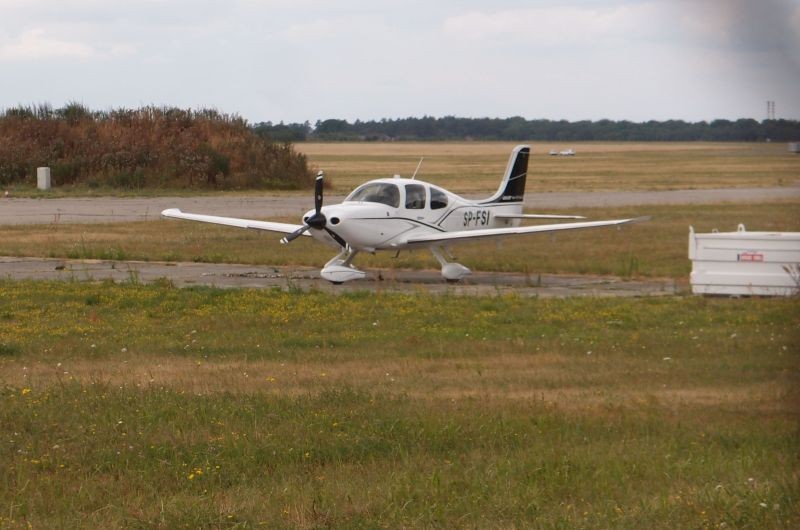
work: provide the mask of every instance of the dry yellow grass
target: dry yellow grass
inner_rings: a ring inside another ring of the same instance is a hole
[[[533,143],[527,190],[531,192],[560,191],[693,189],[698,188],[782,186],[800,183],[800,157],[788,153],[784,143],[616,143],[566,142],[558,144]],[[463,193],[483,192],[496,188],[514,143],[504,142],[460,142],[432,143],[299,143],[295,148],[307,155],[312,166],[325,171],[332,179],[335,192],[345,193],[366,180],[398,174],[409,176],[413,173],[421,156],[425,158],[417,177]],[[552,149],[559,150],[572,147],[578,154],[574,157],[556,157],[546,155]]]
[[[21,388],[34,384],[42,388],[70,382],[139,388],[164,388],[193,395],[210,395],[218,393],[291,395],[298,396],[313,394],[322,388],[345,387],[371,392],[379,391],[428,401],[476,399],[498,403],[536,401],[553,405],[564,411],[590,411],[614,405],[626,407],[649,403],[670,407],[703,406],[747,406],[750,410],[785,411],[794,409],[785,399],[786,387],[779,381],[739,384],[720,384],[682,388],[654,388],[633,377],[613,385],[602,386],[586,384],[586,380],[602,380],[620,371],[620,359],[600,357],[577,363],[573,356],[544,351],[532,357],[529,353],[508,351],[485,358],[463,359],[417,359],[385,358],[329,361],[309,360],[299,362],[270,360],[208,361],[172,356],[136,356],[108,359],[72,359],[62,363],[8,360],[0,363],[0,379],[5,384]],[[666,367],[660,378],[670,369]]]

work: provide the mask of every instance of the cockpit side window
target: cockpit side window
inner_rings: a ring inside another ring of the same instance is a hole
[[[439,209],[447,207],[448,203],[448,199],[446,194],[442,191],[436,188],[431,187],[431,199],[430,203],[431,205],[431,209]]]
[[[408,209],[421,209],[425,208],[426,198],[425,186],[418,184],[406,184],[405,187],[406,194],[405,207]]]
[[[374,183],[369,183],[355,190],[346,200],[356,202],[371,202],[384,204],[395,208],[399,207],[400,201],[400,193],[399,189],[395,184],[376,182]]]

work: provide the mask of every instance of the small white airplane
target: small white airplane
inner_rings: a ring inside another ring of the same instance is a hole
[[[410,178],[395,177],[373,180],[358,187],[339,204],[323,206],[323,171],[318,172],[315,184],[315,207],[303,216],[303,224],[292,224],[185,213],[178,209],[165,209],[161,215],[166,217],[284,233],[281,243],[286,244],[301,236],[310,236],[317,240],[340,249],[339,253],[322,268],[320,276],[336,284],[363,278],[366,274],[351,264],[358,252],[393,251],[428,248],[441,265],[441,274],[447,281],[458,281],[471,272],[468,268],[445,258],[452,244],[482,239],[528,234],[620,225],[650,219],[645,217],[624,219],[576,222],[529,226],[520,226],[523,219],[586,219],[582,216],[537,214],[523,214],[523,203],[530,147],[521,144],[512,151],[504,176],[496,193],[487,199],[475,201],[466,199],[432,184]]]

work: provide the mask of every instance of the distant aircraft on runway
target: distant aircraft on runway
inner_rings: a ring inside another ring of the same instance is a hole
[[[185,213],[177,209],[165,209],[161,215],[166,217],[283,233],[287,234],[280,242],[286,244],[301,236],[311,236],[317,240],[340,249],[339,253],[320,270],[322,277],[336,284],[363,278],[366,274],[352,265],[353,258],[360,252],[391,251],[429,249],[441,265],[441,274],[447,281],[458,281],[471,271],[461,264],[447,261],[448,248],[455,243],[498,237],[620,225],[648,219],[640,218],[576,222],[529,226],[520,226],[522,219],[586,219],[581,216],[522,213],[530,146],[520,145],[512,151],[505,174],[496,193],[485,200],[468,200],[435,185],[411,178],[396,177],[373,180],[358,187],[340,204],[323,206],[323,171],[318,172],[315,184],[315,207],[303,216],[303,224],[292,224]]]

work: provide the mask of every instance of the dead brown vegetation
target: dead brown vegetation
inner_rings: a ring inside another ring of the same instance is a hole
[[[71,185],[136,189],[147,187],[165,188],[274,189],[297,189],[310,186],[311,178],[305,155],[295,152],[291,144],[274,142],[256,135],[242,118],[209,109],[195,110],[149,106],[137,109],[119,109],[96,113],[76,102],[59,109],[44,105],[9,109],[0,115],[0,185],[34,184],[36,166],[51,166],[54,186]]]

